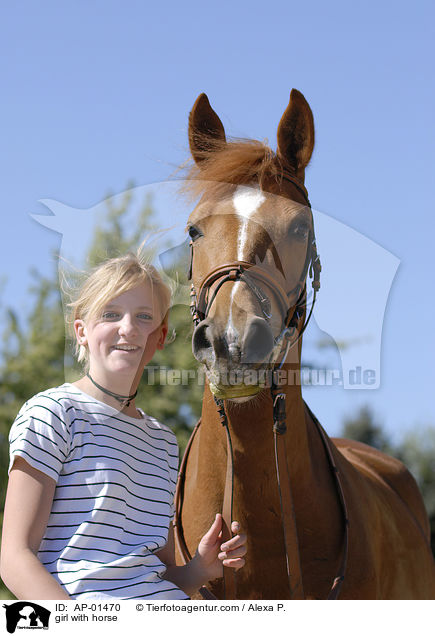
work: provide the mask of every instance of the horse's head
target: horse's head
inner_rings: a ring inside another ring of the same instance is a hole
[[[315,248],[313,221],[307,193],[303,184],[305,169],[310,159],[314,144],[314,127],[311,109],[301,93],[292,89],[289,103],[278,126],[278,144],[276,154],[263,143],[255,141],[227,141],[222,123],[211,107],[205,94],[200,95],[189,116],[189,144],[195,164],[188,176],[188,187],[201,198],[187,221],[192,249],[191,273],[194,317],[196,322],[193,338],[193,351],[197,360],[205,364],[211,389],[217,397],[234,399],[252,396],[259,392],[270,368],[282,360],[288,339],[296,339],[304,321],[306,292],[305,280],[310,266],[314,266],[317,287],[319,264]]]

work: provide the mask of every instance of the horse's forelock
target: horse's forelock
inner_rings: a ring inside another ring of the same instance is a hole
[[[211,188],[214,183],[219,188],[222,184],[237,185],[258,183],[261,185],[267,179],[278,179],[281,173],[280,162],[276,155],[267,144],[256,140],[248,140],[242,139],[228,142],[214,141],[207,150],[202,151],[202,159],[199,164],[193,164],[187,172],[183,191],[195,198]]]

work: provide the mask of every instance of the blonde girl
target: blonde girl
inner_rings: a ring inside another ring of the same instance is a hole
[[[72,307],[77,356],[86,373],[77,381],[43,391],[24,404],[11,428],[9,480],[4,517],[1,559],[1,577],[16,597],[22,599],[115,598],[187,599],[203,584],[222,575],[222,564],[238,569],[244,565],[246,537],[239,533],[224,544],[220,544],[221,516],[217,515],[191,562],[184,566],[176,566],[171,522],[178,463],[178,448],[173,432],[140,409],[135,402],[138,385],[144,368],[152,359],[156,350],[163,348],[168,329],[170,292],[155,269],[132,254],[108,261],[94,270],[84,283]],[[232,531],[239,532],[236,521]]]

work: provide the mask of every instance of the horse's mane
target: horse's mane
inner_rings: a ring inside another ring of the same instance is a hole
[[[195,163],[186,170],[183,191],[195,198],[211,188],[214,183],[216,188],[220,188],[224,185],[239,185],[255,183],[262,185],[268,180],[278,181],[282,175],[283,169],[279,157],[267,144],[256,140],[246,139],[240,139],[228,141],[223,140],[211,140],[205,138],[201,152],[199,165]]]

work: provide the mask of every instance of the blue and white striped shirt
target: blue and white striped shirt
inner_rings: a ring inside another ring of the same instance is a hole
[[[166,568],[155,553],[166,544],[169,525],[174,513],[173,502],[178,466],[178,449],[175,435],[170,429],[143,413],[143,420],[130,417],[84,393],[68,382],[61,386],[39,393],[24,404],[11,428],[10,435],[10,469],[17,454],[57,482],[52,507],[45,533],[38,552],[38,558],[72,598],[120,598],[187,599],[185,593],[172,583],[161,578]]]

